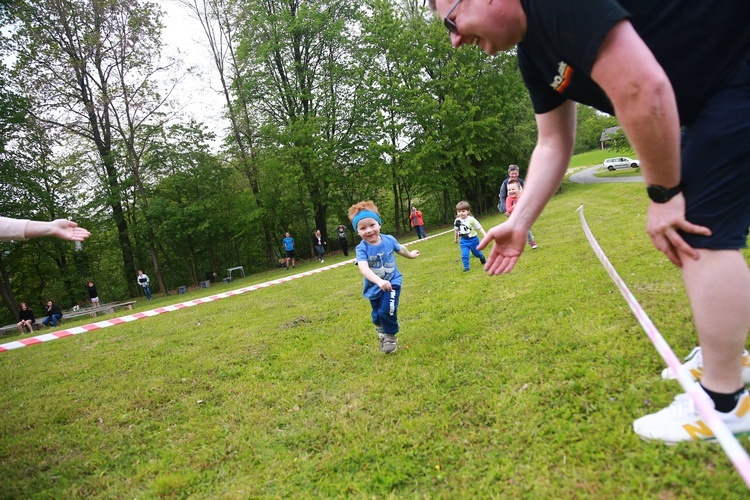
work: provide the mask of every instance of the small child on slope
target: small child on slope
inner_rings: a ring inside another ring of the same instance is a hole
[[[461,201],[456,205],[457,217],[454,222],[454,242],[458,244],[460,239],[460,247],[461,251],[463,268],[464,272],[468,272],[470,268],[469,265],[470,253],[479,258],[482,265],[486,264],[486,260],[482,252],[477,249],[479,242],[477,235],[477,229],[486,237],[486,232],[478,221],[474,217],[470,215],[470,204],[465,201]]]
[[[362,201],[349,208],[348,216],[355,230],[363,240],[355,248],[356,256],[355,261],[364,277],[363,295],[369,300],[372,308],[372,320],[379,338],[379,345],[382,352],[387,354],[395,352],[397,348],[397,334],[399,330],[397,312],[402,282],[402,276],[396,266],[395,253],[411,259],[417,258],[421,252],[417,250],[411,251],[400,245],[394,237],[380,233],[382,223],[376,205],[371,201]]]

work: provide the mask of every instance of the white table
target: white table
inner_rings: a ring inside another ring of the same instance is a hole
[[[236,267],[228,268],[227,271],[227,277],[230,278],[231,278],[232,275],[231,274],[232,272],[238,270],[240,271],[243,278],[245,277],[244,268],[243,266],[238,266]]]

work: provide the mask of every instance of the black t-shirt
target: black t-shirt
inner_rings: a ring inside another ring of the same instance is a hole
[[[740,65],[750,54],[750,0],[565,0],[520,0],[528,20],[526,37],[518,46],[519,65],[536,113],[544,113],[555,109],[567,99],[589,105],[606,112],[613,113],[612,105],[604,92],[590,77],[591,70],[602,42],[613,26],[622,19],[628,19],[654,55],[669,77],[676,95],[681,122],[686,125],[692,122],[709,96],[729,79]],[[623,66],[622,73],[627,74],[628,68]]]

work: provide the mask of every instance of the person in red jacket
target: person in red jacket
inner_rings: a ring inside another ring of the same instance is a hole
[[[424,230],[424,224],[423,219],[422,212],[418,210],[416,206],[412,206],[410,216],[409,215],[411,225],[416,231],[417,237],[420,239],[427,238]]]
[[[507,182],[507,195],[505,200],[506,210],[505,215],[509,217],[517,205],[519,198],[523,190],[520,179],[515,178]],[[537,245],[530,229],[528,229],[527,240],[532,249],[537,249]]]

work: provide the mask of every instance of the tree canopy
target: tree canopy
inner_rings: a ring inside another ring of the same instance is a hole
[[[14,28],[4,33],[4,65],[0,64],[0,209],[4,215],[40,219],[68,216],[93,232],[81,249],[56,241],[5,243],[0,248],[1,292],[7,308],[2,321],[11,321],[20,300],[37,307],[50,296],[65,308],[85,300],[85,281],[94,280],[105,302],[135,295],[135,270],[142,269],[155,279],[157,289],[166,290],[205,279],[205,273],[240,265],[251,271],[274,265],[281,252],[280,240],[287,230],[297,239],[299,258],[311,257],[310,235],[318,228],[324,235],[346,220],[349,205],[369,198],[380,206],[385,232],[401,235],[408,230],[409,206],[419,204],[428,226],[452,221],[456,202],[468,199],[477,215],[495,208],[498,188],[511,162],[524,168],[534,145],[536,122],[512,51],[489,57],[472,46],[453,50],[443,26],[417,0],[352,2],[341,0],[180,0],[183,7],[199,20],[221,84],[229,126],[218,151],[209,146],[215,140],[204,124],[177,118],[174,95],[188,64],[162,56],[163,13],[157,4],[142,0],[18,0],[0,4],[0,12]],[[600,131],[614,121],[583,107],[579,113],[579,149],[597,148]]]

